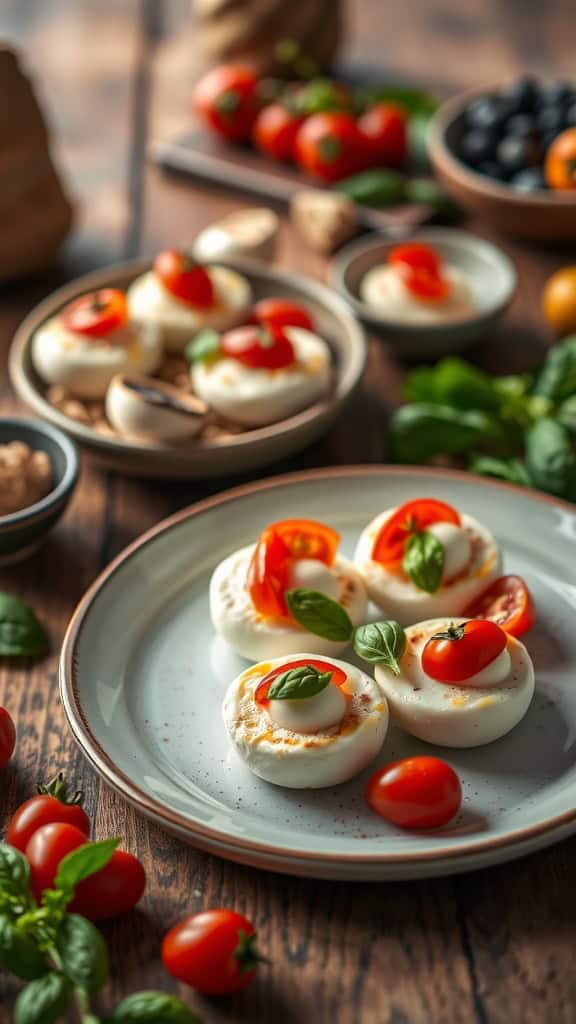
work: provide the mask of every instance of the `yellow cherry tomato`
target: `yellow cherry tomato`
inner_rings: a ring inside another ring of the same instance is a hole
[[[576,265],[563,268],[552,275],[545,284],[542,295],[542,307],[545,318],[557,333],[561,336],[576,332]]]
[[[545,176],[547,183],[551,189],[562,190],[576,190],[576,128],[570,128],[558,135],[547,150],[545,160]]]

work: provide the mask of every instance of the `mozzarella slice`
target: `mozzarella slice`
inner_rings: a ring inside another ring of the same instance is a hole
[[[113,377],[119,373],[131,371],[147,374],[155,372],[160,362],[162,353],[161,337],[157,329],[150,324],[139,326],[132,324],[111,333],[109,339],[92,338],[68,331],[57,316],[45,322],[37,331],[32,341],[32,361],[35,369],[45,383],[61,385],[72,396],[84,399],[102,399]]]
[[[263,617],[254,607],[246,586],[248,568],[256,545],[250,545],[230,555],[215,570],[210,583],[210,607],[212,622],[215,629],[237,653],[253,661],[293,655],[305,648],[317,655],[336,655],[347,646],[347,642],[336,642],[322,638],[289,621],[283,622]],[[363,584],[352,563],[342,556],[337,554],[330,571],[337,585],[337,600],[347,612],[355,627],[364,621],[367,603],[367,595]],[[333,597],[334,589],[331,583],[329,596]],[[315,588],[324,591],[322,585]]]
[[[486,744],[501,738],[518,724],[526,713],[532,699],[535,684],[533,664],[527,650],[519,640],[508,636],[505,651],[481,672],[460,684],[446,684],[430,678],[422,669],[421,658],[425,643],[436,633],[445,631],[451,620],[440,618],[416,624],[406,630],[407,643],[405,652],[400,662],[401,674],[397,677],[386,668],[376,665],[375,677],[389,703],[392,720],[401,728],[424,741],[441,746],[465,748]]]
[[[267,782],[289,788],[324,788],[342,783],[360,772],[379,752],[385,739],[388,723],[387,703],[374,680],[358,669],[344,662],[326,659],[346,672],[348,678],[342,688],[344,704],[342,716],[331,725],[304,732],[287,727],[275,721],[270,710],[255,701],[254,695],[259,682],[274,668],[291,663],[284,657],[256,665],[246,670],[231,683],[224,700],[223,716],[228,735],[235,750],[253,773]],[[309,653],[298,653],[297,660],[315,657]],[[270,704],[288,703],[279,701]]]
[[[474,313],[474,304],[471,290],[464,273],[453,267],[447,267],[443,274],[452,286],[446,299],[431,301],[419,300],[404,283],[402,276],[394,267],[387,265],[380,265],[374,267],[366,273],[360,284],[360,296],[362,301],[384,317],[408,324],[432,324],[469,317]]]
[[[441,543],[444,553],[444,560],[442,581],[449,580],[463,572],[469,564],[472,552],[472,544],[471,539],[465,528],[452,523],[440,522],[428,527],[428,532],[434,536]]]
[[[329,347],[324,340],[304,328],[288,327],[286,333],[295,348],[296,364],[276,370],[252,368],[235,359],[226,357],[194,364],[190,370],[194,392],[224,417],[248,427],[258,427],[286,418],[324,397],[329,391],[331,375],[331,356]]]
[[[501,555],[493,534],[472,516],[461,514],[461,525],[467,539],[467,545],[459,535],[445,531],[445,569],[450,577],[455,567],[461,566],[465,548],[470,552],[468,562],[455,578],[447,578],[435,593],[429,593],[420,589],[401,571],[391,571],[372,559],[372,551],[380,529],[396,509],[391,509],[376,517],[364,530],[359,539],[354,558],[355,564],[365,583],[370,597],[387,615],[404,626],[438,616],[460,615],[472,600],[485,590],[501,573]],[[435,533],[442,544],[442,532],[438,533],[438,523]]]
[[[269,704],[269,715],[275,725],[302,735],[307,735],[334,727],[340,724],[346,714],[346,699],[339,686],[332,682],[319,693],[307,699],[297,699],[271,700]]]
[[[167,351],[181,353],[197,332],[204,328],[212,328],[218,331],[225,331],[241,323],[248,313],[252,298],[250,284],[244,276],[229,268],[220,265],[207,268],[214,287],[216,304],[209,309],[197,309],[173,295],[163,286],[154,271],[150,271],[135,280],[126,292],[131,320],[139,324],[152,324],[160,332],[163,345]]]
[[[202,428],[207,412],[206,405],[194,396],[185,393],[165,382],[142,375],[122,374],[115,376],[107,390],[105,404],[107,418],[114,429],[124,436],[155,442],[179,443],[197,435]]]

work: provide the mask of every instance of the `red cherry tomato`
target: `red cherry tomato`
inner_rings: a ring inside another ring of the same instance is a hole
[[[424,244],[406,243],[392,248],[388,255],[388,262],[392,265],[405,267],[413,271],[426,271],[432,275],[439,276],[442,269],[442,263],[436,251],[430,246]]]
[[[503,629],[492,621],[481,619],[474,619],[464,623],[450,626],[445,632],[438,633],[427,641],[422,653],[422,666],[426,674],[435,680],[445,683],[461,683],[480,672],[502,653],[507,643],[507,636]]]
[[[405,112],[399,105],[392,103],[378,103],[361,116],[358,122],[358,128],[365,137],[374,156],[374,162],[396,168],[401,167],[406,161],[408,149],[407,140],[407,125]]]
[[[338,686],[342,686],[346,682],[347,676],[343,670],[331,663],[315,659],[303,659],[301,660],[292,661],[274,669],[263,678],[257,687],[254,696],[257,703],[265,705],[268,701],[268,694],[271,686],[275,679],[286,671],[295,668],[303,666],[312,666],[322,673],[327,672],[332,672],[332,678],[331,682]]]
[[[421,756],[392,762],[373,774],[366,787],[365,796],[372,811],[396,825],[405,828],[436,828],[449,822],[460,809],[462,797],[461,786],[457,775],[447,763],[435,757]]]
[[[314,322],[308,311],[300,304],[288,299],[273,297],[269,297],[256,303],[252,311],[252,316],[257,322],[266,326],[285,327],[291,326],[303,328],[310,331],[314,331]]]
[[[0,769],[6,765],[12,756],[15,747],[16,737],[16,732],[13,720],[6,709],[0,707]]]
[[[106,288],[79,297],[64,308],[60,316],[63,325],[67,331],[91,337],[103,337],[111,334],[126,324],[128,316],[127,303],[125,293],[118,289]]]
[[[168,932],[162,943],[162,958],[165,968],[172,976],[205,995],[227,995],[245,988],[253,978],[258,963],[262,958],[255,947],[255,932],[252,924],[243,916],[227,909],[212,909],[187,917]]]
[[[382,526],[375,541],[372,554],[373,560],[384,565],[391,565],[402,560],[407,542],[412,533],[421,531],[438,522],[448,522],[459,526],[461,521],[458,513],[452,506],[434,499],[416,499],[401,506]]]
[[[66,798],[66,786],[61,775],[46,786],[40,787],[40,792],[19,806],[9,822],[6,839],[7,843],[23,852],[35,831],[45,825],[53,823],[65,823],[75,826],[88,838],[90,830],[90,821],[84,809],[80,806],[81,794],[76,794],[70,803]]]
[[[350,115],[342,113],[319,113],[308,117],[299,130],[295,142],[295,151],[298,164],[311,175],[327,182],[334,182],[355,172],[365,165],[367,154],[367,143],[359,131],[355,119]]]
[[[246,66],[224,65],[212,69],[200,79],[195,88],[193,97],[195,109],[207,126],[217,133],[233,141],[243,141],[249,139],[259,106],[257,94],[258,79],[253,70]]]
[[[81,829],[72,824],[55,822],[42,826],[33,833],[25,848],[25,854],[30,864],[31,880],[31,891],[39,902],[44,889],[52,887],[61,861],[70,852],[87,843],[87,836]]]
[[[494,622],[510,635],[519,637],[532,628],[536,618],[535,604],[528,588],[520,577],[513,575],[507,575],[499,578],[482,594],[472,602],[464,612],[464,617],[474,619],[486,619]]]
[[[416,297],[425,301],[439,301],[445,299],[450,292],[451,286],[449,282],[443,275],[443,265],[437,253],[429,246],[421,244],[407,244],[396,247],[390,251],[388,259],[390,263],[398,269],[406,286]]]
[[[273,618],[290,618],[284,596],[288,586],[289,570],[291,561],[304,558],[316,559],[330,566],[334,561],[340,538],[338,533],[326,525],[310,520],[286,520],[271,525],[264,530],[258,541],[248,569],[247,584],[249,594],[254,606],[263,616]]]
[[[294,148],[296,136],[300,127],[305,119],[303,115],[294,114],[287,107],[280,103],[272,103],[262,109],[256,119],[253,130],[253,140],[258,149],[267,155],[277,160],[288,161],[294,159]]]
[[[197,263],[186,253],[180,250],[164,250],[156,258],[154,262],[154,272],[166,290],[179,299],[197,308],[209,308],[215,304],[214,288],[209,274],[205,268]]]
[[[252,368],[271,369],[280,369],[294,364],[296,360],[293,344],[282,329],[271,325],[264,327],[249,325],[236,328],[222,335],[220,342],[220,352]]]

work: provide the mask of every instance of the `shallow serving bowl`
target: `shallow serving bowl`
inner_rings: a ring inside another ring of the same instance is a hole
[[[576,193],[559,193],[543,191],[527,195],[517,192],[504,183],[498,182],[467,167],[456,155],[456,148],[464,130],[464,111],[468,104],[475,99],[492,95],[489,90],[476,90],[457,95],[440,106],[431,122],[428,138],[429,155],[436,174],[447,191],[455,200],[482,217],[500,231],[524,238],[539,241],[573,241],[576,237]]]
[[[366,347],[364,333],[342,300],[323,285],[288,273],[261,267],[253,262],[227,258],[226,264],[242,272],[250,280],[256,300],[267,296],[281,295],[304,302],[315,318],[319,332],[329,343],[333,353],[335,368],[333,391],[327,398],[280,422],[232,436],[210,440],[194,440],[181,445],[156,444],[106,436],[65,416],[44,398],[42,384],[31,363],[32,338],[41,324],[82,293],[108,286],[125,288],[139,275],[150,269],[149,262],[139,261],[116,265],[86,275],[56,291],[35,308],[18,329],[10,351],[9,368],[12,383],[19,396],[39,415],[65,431],[102,464],[126,474],[170,478],[202,478],[239,473],[272,463],[304,448],[328,429],[360,380],[365,365]]]
[[[46,496],[34,504],[14,513],[0,517],[0,567],[24,559],[35,551],[65,511],[77,483],[79,471],[79,460],[76,446],[62,431],[47,424],[29,419],[3,416],[0,420],[0,445],[15,441],[21,441],[33,449],[46,452],[51,460],[54,486]]]
[[[331,282],[346,299],[356,314],[366,326],[383,337],[397,355],[412,358],[433,358],[446,353],[461,351],[487,333],[502,315],[513,296],[518,278],[513,263],[502,251],[490,243],[470,233],[453,229],[431,228],[418,231],[406,241],[432,245],[446,261],[462,271],[466,276],[473,292],[475,311],[471,316],[437,324],[407,324],[377,312],[359,298],[361,282],[366,273],[376,265],[386,262],[389,250],[398,244],[378,234],[373,234],[352,243],[340,250],[332,262],[330,270]]]

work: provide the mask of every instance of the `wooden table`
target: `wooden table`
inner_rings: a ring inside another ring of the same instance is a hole
[[[101,783],[72,742],[58,698],[57,661],[59,644],[72,609],[94,576],[134,537],[166,515],[230,483],[156,483],[118,478],[85,464],[79,490],[64,522],[33,561],[0,573],[0,587],[30,602],[51,631],[53,655],[38,665],[0,669],[0,699],[17,719],[19,738],[16,758],[2,776],[2,812],[6,817],[38,781],[63,767],[75,786],[83,786],[98,837],[118,833],[146,865],[150,883],[140,909],[104,928],[112,949],[113,977],[107,993],[108,1005],[140,986],[176,990],[159,963],[159,942],[167,927],[188,912],[213,905],[230,905],[252,917],[273,967],[261,969],[259,982],[233,1001],[203,1002],[189,991],[181,993],[209,1024],[226,1021],[333,1024],[572,1023],[576,1018],[574,890],[576,839],[513,864],[460,877],[414,883],[354,885],[312,882],[256,872],[199,853],[149,824]],[[237,205],[239,198],[168,180],[144,161],[148,141],[188,128],[193,45],[189,0],[75,1],[3,0],[3,30],[25,47],[57,134],[57,151],[83,207],[77,231],[61,269],[48,279],[6,289],[0,297],[0,413],[18,410],[7,383],[5,359],[14,328],[31,306],[61,280],[113,260],[154,253],[162,244],[189,241],[203,225]],[[352,2],[349,57],[382,67],[390,76],[415,80],[447,93],[469,85],[512,77],[523,68],[556,75],[572,71],[574,19],[571,1],[532,5],[473,0],[458,6],[437,0],[388,5],[387,15],[378,0]],[[385,456],[384,429],[388,410],[398,401],[403,370],[373,340],[366,381],[349,418],[320,443],[274,471],[344,462],[381,462]],[[502,241],[521,271],[519,293],[500,330],[472,355],[480,364],[508,373],[538,362],[548,340],[538,314],[538,292],[546,276],[571,256]],[[286,225],[282,238],[281,265],[322,277],[324,263],[304,250]],[[13,986],[0,980],[0,1020],[9,1021]]]

